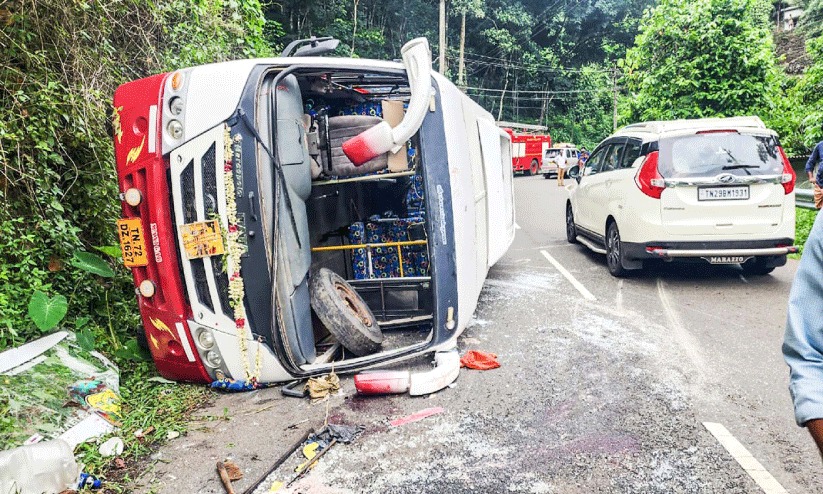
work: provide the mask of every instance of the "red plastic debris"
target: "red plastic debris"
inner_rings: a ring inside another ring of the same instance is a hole
[[[359,394],[376,394],[399,393],[404,393],[409,390],[410,382],[410,376],[408,371],[377,371],[371,372],[367,371],[354,376],[355,386]]]
[[[435,414],[441,413],[445,410],[441,407],[435,407],[431,408],[424,409],[408,416],[393,420],[390,423],[391,426],[395,427],[418,421]]]
[[[484,370],[488,370],[500,367],[500,364],[497,360],[497,355],[492,353],[484,352],[477,350],[468,350],[460,360],[461,367],[466,367],[471,369]]]

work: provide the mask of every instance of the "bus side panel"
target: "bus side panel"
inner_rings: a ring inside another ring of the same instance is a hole
[[[460,331],[467,325],[474,312],[485,275],[481,279],[476,276],[478,252],[475,236],[475,205],[471,163],[465,124],[463,118],[462,99],[466,97],[450,82],[438,76],[437,81],[441,91],[440,101],[443,106],[444,123],[449,165],[455,243],[454,247],[457,272],[458,296],[460,310],[456,327]]]

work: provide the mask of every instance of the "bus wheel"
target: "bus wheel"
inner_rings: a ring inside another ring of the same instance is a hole
[[[310,285],[311,305],[319,319],[334,337],[348,350],[357,356],[362,356],[377,352],[382,344],[384,337],[375,317],[365,302],[344,279],[329,269],[321,268],[312,275]]]

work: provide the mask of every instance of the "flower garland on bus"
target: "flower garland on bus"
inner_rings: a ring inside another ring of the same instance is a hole
[[[229,298],[233,313],[246,380],[253,388],[257,387],[260,370],[261,359],[259,346],[257,351],[254,374],[250,370],[247,356],[248,348],[245,336],[246,320],[244,305],[244,283],[240,272],[241,258],[245,248],[239,239],[242,233],[237,212],[233,167],[232,139],[229,126],[224,127],[224,182],[226,202],[227,224],[225,256],[229,262],[223,262],[227,269],[231,268],[233,272],[229,273]],[[239,142],[242,138],[238,135],[234,138]]]

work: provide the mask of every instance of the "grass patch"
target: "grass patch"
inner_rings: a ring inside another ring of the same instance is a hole
[[[98,453],[98,447],[107,437],[101,438],[99,443],[93,442],[78,445],[75,451],[76,460],[85,464],[85,471],[103,480],[107,492],[127,492],[129,486],[140,473],[138,469],[141,460],[166,441],[167,433],[174,431],[184,434],[189,424],[191,414],[209,402],[212,394],[206,386],[200,385],[162,383],[148,380],[158,375],[152,362],[127,363],[118,362],[121,367],[122,427],[112,435],[122,438],[125,444],[124,453],[120,456],[125,462],[125,468],[118,468],[114,457],[104,458]],[[135,437],[135,432],[141,429],[147,432],[142,438]]]
[[[798,259],[800,258],[805,244],[815,220],[817,214],[817,210],[812,210],[801,208],[796,208],[796,224],[795,243],[800,249],[797,254],[790,254],[788,258]]]

